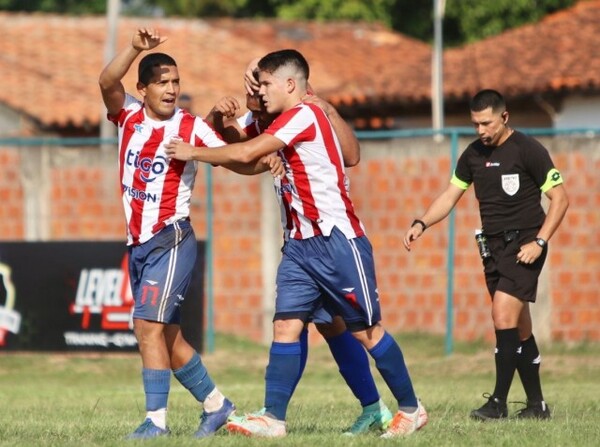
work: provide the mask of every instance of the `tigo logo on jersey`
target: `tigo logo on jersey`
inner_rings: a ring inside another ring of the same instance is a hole
[[[162,155],[158,155],[153,159],[150,157],[140,157],[140,152],[138,151],[134,152],[128,151],[126,158],[126,164],[140,170],[139,178],[146,183],[152,182],[159,176],[164,174],[169,163],[168,159]]]

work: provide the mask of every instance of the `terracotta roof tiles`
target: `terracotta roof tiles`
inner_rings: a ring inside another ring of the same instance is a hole
[[[380,25],[363,23],[295,22],[276,20],[209,20],[121,18],[119,22],[117,52],[125,46],[138,26],[156,26],[170,39],[158,49],[173,55],[178,62],[182,81],[182,91],[193,96],[195,112],[205,114],[222,95],[243,96],[242,74],[247,63],[253,58],[281,48],[296,48],[304,54],[311,66],[311,83],[320,95],[347,109],[356,108],[364,111],[379,104],[392,106],[430,103],[430,83],[431,47],[424,43],[391,31]],[[0,13],[3,37],[0,41],[0,64],[5,88],[0,89],[0,102],[30,117],[44,127],[96,127],[104,112],[97,84],[98,76],[104,64],[104,47],[108,29],[105,17],[75,17],[41,14]],[[586,0],[542,20],[463,47],[445,50],[444,59],[444,90],[446,101],[463,101],[480,88],[488,87],[497,88],[509,97],[549,92],[582,91],[600,91],[600,0]],[[123,79],[127,90],[135,93],[135,69]]]
[[[429,57],[429,45],[390,31],[377,24],[345,23],[290,22],[272,20],[205,20],[121,18],[119,22],[117,52],[125,46],[138,26],[157,26],[169,39],[156,50],[167,52],[177,60],[182,80],[182,91],[193,96],[195,112],[205,114],[222,95],[243,96],[243,72],[250,59],[281,48],[295,48],[302,52],[311,65],[311,83],[319,94],[345,101],[359,100],[380,88],[377,74],[399,55],[405,55],[396,76],[409,77],[421,61]],[[103,112],[97,80],[103,65],[107,24],[104,17],[70,17],[54,15],[0,13],[3,35],[0,45],[0,67],[10,88],[0,90],[0,101],[38,121],[43,127],[97,126]],[[124,79],[126,90],[135,94],[136,69],[132,69]],[[400,93],[409,97],[413,92],[407,87]]]

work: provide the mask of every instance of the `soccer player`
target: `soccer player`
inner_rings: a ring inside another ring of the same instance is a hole
[[[434,200],[422,217],[414,221],[404,236],[404,245],[408,251],[427,228],[444,219],[454,207],[470,184],[474,184],[483,229],[491,254],[482,255],[487,288],[492,300],[492,316],[496,338],[495,360],[496,368],[496,382],[493,394],[484,393],[487,401],[483,406],[471,412],[471,417],[478,420],[497,420],[508,416],[506,401],[515,371],[518,371],[527,396],[527,406],[516,415],[520,418],[549,419],[551,414],[542,394],[539,372],[541,357],[533,334],[529,303],[535,303],[538,279],[547,255],[547,243],[561,223],[568,207],[568,199],[560,173],[555,167],[546,149],[536,140],[512,129],[508,124],[509,115],[503,96],[495,90],[486,89],[477,93],[470,101],[471,119],[479,138],[470,144],[459,158],[454,173],[446,190]],[[540,202],[542,191],[550,200],[550,205],[546,216]]]
[[[164,145],[174,137],[201,147],[217,147],[225,144],[206,122],[176,107],[180,89],[180,80],[176,63],[171,57],[163,53],[150,53],[139,61],[137,89],[143,103],[126,93],[121,81],[141,52],[154,49],[168,39],[152,28],[138,28],[134,34],[131,43],[106,66],[99,77],[99,84],[109,119],[118,126],[119,166],[123,206],[125,210],[131,287],[135,301],[133,323],[142,361],[142,373],[147,415],[142,424],[131,434],[130,438],[150,438],[169,434],[166,417],[171,371],[177,379],[204,407],[195,437],[207,437],[224,425],[236,407],[216,387],[197,353],[183,338],[180,327],[180,306],[190,281],[196,257],[197,243],[189,218],[189,205],[197,167],[195,163],[168,160]],[[259,173],[276,166],[276,162],[268,158],[246,165],[225,163],[226,167],[247,174]]]
[[[276,189],[287,218],[283,253],[276,278],[277,290],[274,332],[266,374],[265,413],[228,422],[228,430],[254,436],[277,437],[286,435],[286,411],[301,369],[300,334],[313,310],[321,305],[334,307],[352,333],[375,360],[375,364],[398,403],[399,408],[383,437],[387,438],[413,434],[419,427],[419,414],[426,414],[416,396],[400,347],[382,326],[372,250],[348,193],[340,145],[331,124],[324,111],[316,105],[302,102],[306,95],[309,66],[304,57],[296,50],[282,50],[267,54],[258,62],[260,90],[267,112],[280,114],[262,134],[245,142],[228,145],[213,151],[201,151],[188,144],[174,140],[167,145],[167,156],[182,160],[196,160],[209,163],[235,162],[250,163],[277,150],[284,161],[287,174],[276,181]]]
[[[372,375],[368,357],[363,347],[347,329],[342,318],[337,315],[332,317],[327,310],[321,308],[310,318],[319,332],[325,339],[342,376],[362,407],[362,412],[345,434],[357,435],[373,429],[385,430],[393,418],[392,413],[381,399]],[[240,117],[236,118],[241,105],[234,97],[225,97],[218,101],[206,118],[215,128],[227,143],[234,143],[247,140],[262,134],[278,115],[268,113],[258,93],[258,87],[246,82],[246,107],[248,111]],[[352,130],[331,105],[312,93],[303,100],[315,104],[323,109],[340,141],[343,160],[346,167],[356,165],[360,158],[360,147]],[[308,354],[308,331],[306,327],[300,335],[301,361],[299,381],[305,366]],[[257,63],[259,59],[254,59],[246,71],[254,80],[258,79]],[[286,221],[282,222],[285,231]]]

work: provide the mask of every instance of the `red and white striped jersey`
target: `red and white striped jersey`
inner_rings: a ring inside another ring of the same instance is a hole
[[[353,204],[350,200],[340,144],[332,126],[323,110],[316,105],[302,103],[278,116],[264,132],[275,136],[287,145],[278,152],[286,165],[286,175],[281,179],[275,181],[275,189],[280,200],[284,238],[304,239],[321,234],[329,237],[334,226],[339,228],[348,239],[364,235],[364,227],[355,213]]]
[[[252,111],[248,111],[248,112],[238,118],[237,117],[237,122],[240,127],[249,139],[253,138],[259,135],[264,131],[259,124],[258,120],[254,120]]]
[[[119,168],[123,203],[127,225],[127,245],[136,245],[146,242],[166,226],[178,220],[189,217],[189,207],[197,169],[197,162],[189,161],[169,160],[166,155],[164,145],[174,137],[178,137],[198,147],[218,147],[225,144],[218,135],[204,120],[178,108],[170,119],[163,121],[156,121],[146,116],[142,102],[127,94],[124,106],[117,115],[107,117],[118,126]]]

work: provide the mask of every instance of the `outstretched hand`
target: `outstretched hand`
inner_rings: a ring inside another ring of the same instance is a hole
[[[147,28],[138,28],[134,35],[132,39],[132,46],[137,50],[141,51],[150,50],[156,47],[164,42],[168,39],[166,36],[161,36],[159,31],[154,28]]]

